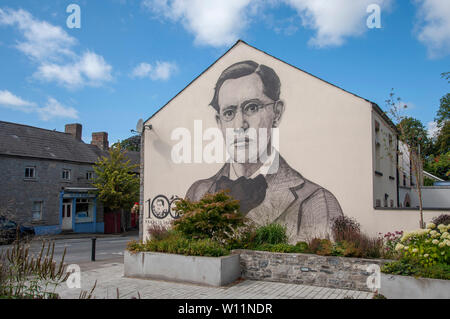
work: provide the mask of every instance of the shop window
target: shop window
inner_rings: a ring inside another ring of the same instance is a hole
[[[93,220],[94,207],[94,203],[93,199],[87,198],[78,198],[76,200],[75,221],[79,223],[88,222],[92,222]]]

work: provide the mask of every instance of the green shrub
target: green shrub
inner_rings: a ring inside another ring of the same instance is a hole
[[[287,244],[288,238],[286,232],[286,227],[276,223],[272,223],[265,226],[262,226],[256,229],[255,233],[254,242],[255,245],[258,246],[265,244]]]
[[[150,240],[144,243],[133,241],[127,245],[127,249],[132,253],[141,252],[156,252],[176,254],[195,256],[203,256],[216,257],[229,255],[230,251],[212,239],[190,239],[186,238],[180,233],[174,231],[170,231],[168,236],[160,240]]]
[[[298,248],[304,252],[308,252],[309,251],[309,247],[307,242],[299,241],[301,242],[297,242],[295,246],[300,247]]]
[[[409,276],[429,278],[450,280],[450,265],[446,264],[439,263],[425,268],[417,259],[411,259],[405,258],[400,260],[385,264],[381,267],[381,271],[385,273],[397,275]]]
[[[449,232],[450,226],[441,224],[436,227],[436,225],[432,223],[428,224],[426,229],[422,229],[410,232],[405,232],[399,242],[394,249],[399,253],[400,258],[409,260],[412,259],[416,260],[425,268],[430,267],[436,264],[448,264],[450,260],[450,237]]]
[[[254,250],[265,251],[273,252],[286,253],[303,253],[308,252],[303,248],[305,247],[294,245],[290,245],[285,243],[273,244],[266,244],[268,243],[254,247]]]
[[[215,194],[206,194],[199,202],[192,202],[186,199],[178,201],[176,205],[176,211],[181,216],[180,219],[174,221],[174,229],[181,233],[185,237],[191,239],[205,239],[209,238],[218,241],[226,241],[229,237],[229,232],[244,226],[246,220],[243,215],[239,212],[239,204],[237,200],[234,200],[223,191]]]
[[[330,240],[326,239],[313,238],[309,244],[309,251],[312,253],[320,255],[327,256],[332,255],[333,249],[333,244]]]

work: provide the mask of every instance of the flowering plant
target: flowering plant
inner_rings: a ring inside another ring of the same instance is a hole
[[[386,257],[394,257],[398,255],[398,251],[395,248],[400,241],[403,236],[403,231],[396,231],[394,232],[389,232],[385,234],[381,237],[383,239],[384,245],[384,253]],[[382,235],[381,232],[380,235]]]
[[[425,267],[429,267],[439,263],[448,263],[450,250],[450,238],[448,230],[450,229],[449,225],[440,224],[436,227],[434,223],[429,223],[426,228],[410,232],[405,232],[398,243],[396,244],[395,249],[403,258],[411,258],[419,261],[420,264]]]

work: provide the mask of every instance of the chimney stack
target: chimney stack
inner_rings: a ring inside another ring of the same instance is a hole
[[[92,139],[91,143],[92,145],[96,145],[100,149],[105,151],[109,149],[108,133],[106,132],[94,132],[96,133],[92,133]]]
[[[65,133],[67,133],[71,135],[76,139],[80,141],[82,141],[82,125],[77,123],[73,124],[66,124],[65,127]]]

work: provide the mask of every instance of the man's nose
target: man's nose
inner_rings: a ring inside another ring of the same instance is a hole
[[[238,111],[235,117],[234,122],[234,128],[240,130],[242,130],[241,129],[245,131],[249,128],[249,124],[243,113]]]

